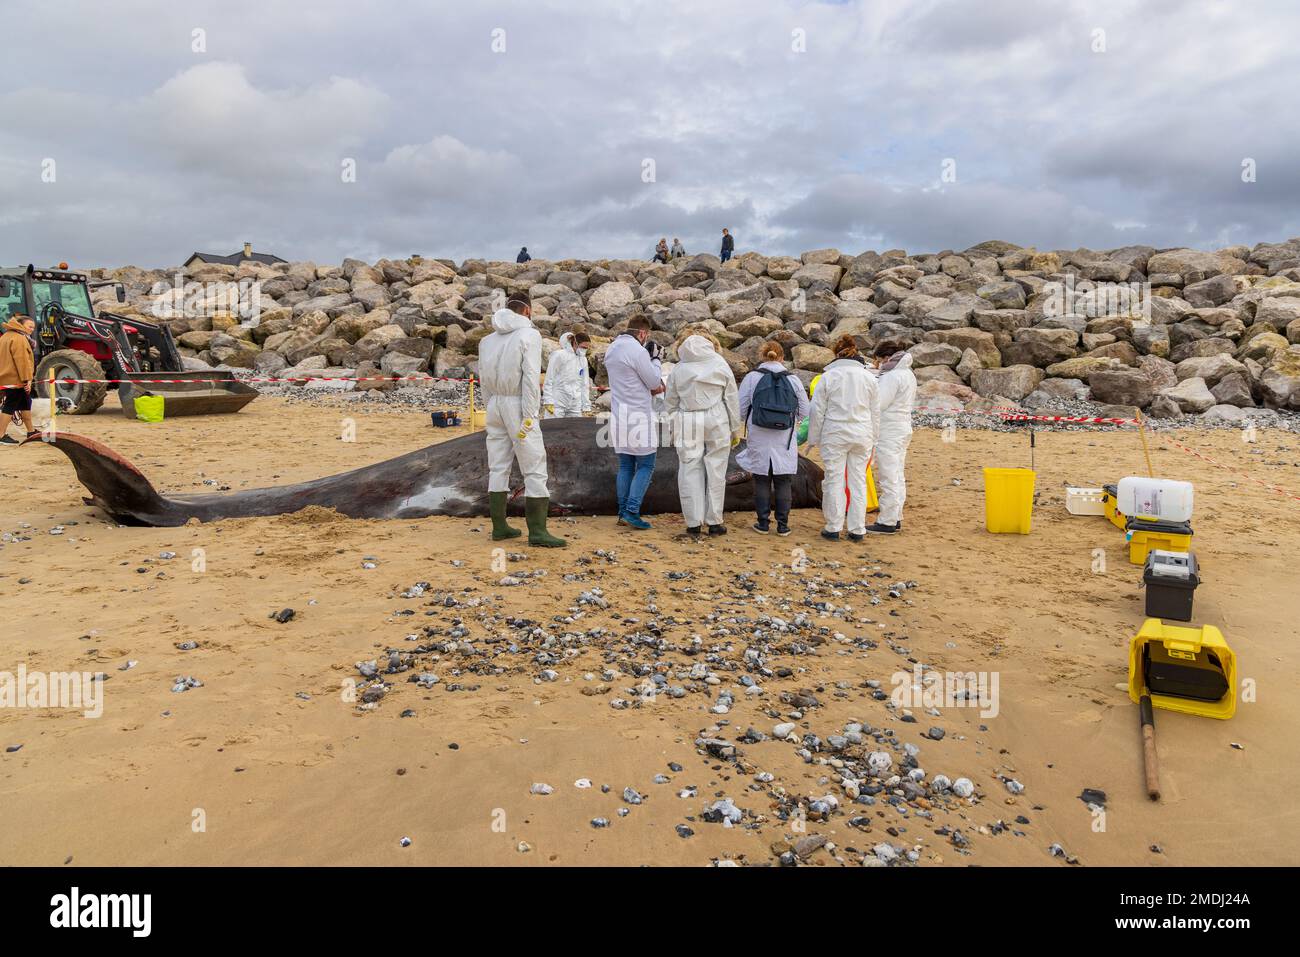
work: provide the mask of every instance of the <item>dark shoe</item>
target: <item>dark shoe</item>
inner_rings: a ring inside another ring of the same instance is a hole
[[[850,541],[857,542],[861,542],[865,537],[864,533],[847,532],[847,537]]]
[[[642,531],[651,529],[653,526],[639,516],[624,514],[619,518],[622,524],[634,530]]]
[[[522,534],[521,530],[508,525],[506,517],[508,493],[504,492],[489,492],[490,513],[493,527],[492,532],[492,540],[497,541],[518,537]]]
[[[0,444],[5,444],[14,445],[21,444],[17,441],[6,434],[0,437]]]
[[[833,541],[837,541],[840,540],[840,532],[831,532],[824,529],[820,533],[822,538]]]
[[[547,518],[549,506],[549,497],[527,497],[525,501],[525,513],[529,532],[528,541],[530,545],[541,547],[567,547],[567,540],[551,535],[547,529]]]
[[[878,522],[867,527],[866,531],[870,533],[881,534],[892,534],[898,532],[901,528],[901,522],[895,525],[882,524]]]
[[[727,534],[727,529],[725,525],[710,525],[708,528],[708,535],[713,536],[719,536]]]
[[[791,535],[791,530],[788,524],[778,523],[777,528],[777,535],[783,537]]]
[[[701,533],[701,526],[695,526],[685,528],[685,533],[692,538],[698,538]]]
[[[770,529],[769,523],[765,522],[755,522],[752,526],[753,530],[761,534],[768,534]]]

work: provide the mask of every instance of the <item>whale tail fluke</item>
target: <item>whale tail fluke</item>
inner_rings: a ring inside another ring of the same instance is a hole
[[[119,453],[92,439],[68,432],[54,432],[28,440],[22,445],[41,444],[53,446],[65,454],[72,462],[78,478],[91,495],[83,500],[102,509],[124,524],[139,525],[166,524],[158,519],[167,512],[166,503],[139,469]]]

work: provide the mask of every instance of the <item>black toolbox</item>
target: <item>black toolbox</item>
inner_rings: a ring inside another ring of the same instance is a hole
[[[1190,621],[1192,617],[1194,592],[1200,582],[1195,554],[1188,552],[1176,552],[1153,549],[1148,553],[1142,578],[1146,588],[1146,617],[1184,621]]]

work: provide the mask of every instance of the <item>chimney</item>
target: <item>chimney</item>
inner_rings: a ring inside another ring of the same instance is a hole
[[[251,258],[252,254],[252,246],[250,242],[245,242],[243,248],[243,254],[245,258]]]

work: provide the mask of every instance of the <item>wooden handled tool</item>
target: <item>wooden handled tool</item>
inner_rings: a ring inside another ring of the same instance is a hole
[[[1154,735],[1153,705],[1149,694],[1143,694],[1139,700],[1140,717],[1143,740],[1145,779],[1149,797],[1153,802],[1160,799],[1158,764]]]

